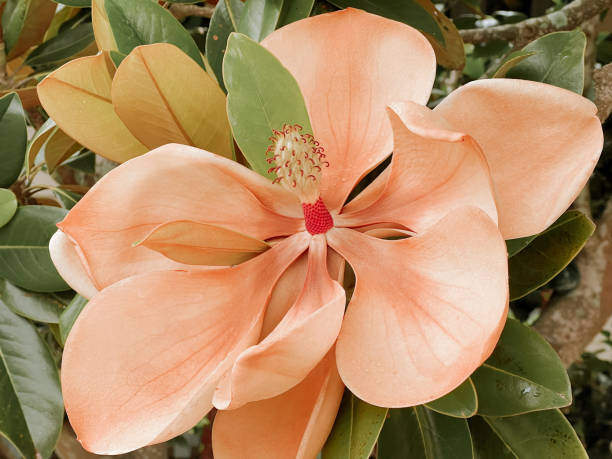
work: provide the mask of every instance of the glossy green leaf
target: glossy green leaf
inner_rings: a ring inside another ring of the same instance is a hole
[[[413,408],[390,409],[389,414],[379,438],[378,449],[378,459],[395,459],[400,458],[423,459],[473,459],[473,449],[468,425],[466,420],[445,416],[423,406],[411,407]]]
[[[571,403],[572,397],[568,375],[556,352],[536,331],[514,319],[508,319],[499,341],[493,353],[485,363],[473,373],[472,378],[477,391],[479,404],[478,414],[490,416],[510,416],[535,411],[567,406]]]
[[[563,88],[582,94],[584,86],[584,58],[586,43],[585,35],[581,30],[557,32],[546,35],[535,40],[522,49],[526,52],[535,53],[507,71],[506,77],[543,82]]]
[[[59,324],[59,328],[62,345],[65,344],[70,331],[76,320],[87,303],[88,301],[86,298],[78,294],[76,294],[73,299],[60,316]]]
[[[24,26],[27,14],[31,1],[29,0],[7,0],[4,11],[2,15],[2,21],[1,25],[3,30],[3,37],[7,52],[13,48],[17,42]]]
[[[72,209],[78,202],[81,199],[82,195],[69,190],[64,189],[57,187],[52,190],[55,195],[62,206],[64,208],[68,210]]]
[[[249,0],[246,4],[238,25],[238,32],[246,35],[258,42],[262,40],[275,29],[279,19],[283,5],[283,0]]]
[[[314,0],[284,0],[283,5],[279,19],[278,18],[277,29],[291,23],[305,18],[309,16],[313,8]]]
[[[110,52],[109,50],[109,55],[115,67],[118,68],[126,57],[127,57],[127,55],[117,51],[113,50],[111,50]]]
[[[27,459],[33,459],[39,455],[43,458],[50,458],[60,434],[63,423],[64,411],[58,372],[48,348],[38,334],[34,325],[16,314],[0,300],[0,401],[0,434],[4,435]]]
[[[60,208],[45,206],[24,206],[19,208],[12,220],[6,225],[0,229],[0,275],[19,287],[38,292],[52,292],[68,290],[68,286],[57,272],[51,260],[48,247],[49,241],[56,230],[56,224],[64,218],[67,212]]]
[[[306,107],[300,90],[294,78],[275,56],[254,41],[242,34],[234,33],[229,38],[227,51],[223,66],[224,81],[228,92],[228,115],[235,139],[242,152],[254,170],[267,177],[274,177],[268,171],[269,167],[265,153],[270,143],[269,137],[273,134],[273,130],[281,130],[285,124],[292,125],[297,124],[303,127],[303,132],[313,134]]]
[[[244,8],[244,3],[240,0],[220,0],[215,9],[210,22],[209,30],[206,37],[206,55],[208,62],[214,73],[218,82],[224,91],[227,92],[223,80],[223,76],[222,67],[228,39],[231,33],[238,30],[238,24]]]
[[[375,445],[386,417],[388,409],[374,406],[362,401],[346,390],[332,431],[322,451],[322,459],[368,459]]]
[[[532,52],[521,50],[509,54],[500,65],[496,71],[493,75],[493,78],[501,78],[505,77],[509,70],[527,58],[535,54],[535,52]]]
[[[468,379],[450,393],[438,399],[426,404],[427,407],[435,411],[448,416],[463,418],[467,418],[472,416],[477,412],[478,406],[478,401],[475,386],[469,377]]]
[[[22,55],[32,47],[41,43],[54,17],[57,5],[49,0],[6,0],[4,11],[2,14],[1,26],[3,31],[3,37],[7,54],[7,58],[9,61],[14,58]]]
[[[559,410],[547,410],[516,416],[497,418],[488,417],[484,418],[494,432],[517,457],[521,459],[561,458],[575,459],[589,458],[571,425]]]
[[[12,191],[8,189],[0,188],[0,228],[8,223],[12,218],[17,210],[18,204],[16,197]]]
[[[119,52],[127,55],[137,46],[156,43],[169,43],[175,45],[188,55],[204,69],[204,64],[199,50],[189,33],[171,13],[156,2],[149,0],[103,0],[103,7],[107,15],[111,30]]]
[[[74,169],[90,174],[95,174],[95,154],[90,151],[85,151],[81,153],[65,162],[64,165],[68,166]]]
[[[438,63],[446,68],[461,69],[465,64],[465,56],[462,39],[453,22],[440,12],[436,8],[430,0],[330,0],[330,3],[342,8],[351,7],[360,9],[407,24],[419,30],[427,37],[435,51]]]
[[[497,435],[485,421],[481,416],[475,416],[468,421],[476,459],[517,459],[517,457]]]
[[[25,117],[22,105],[18,95],[15,93],[10,93],[0,98],[0,187],[8,187],[13,184],[18,177],[23,165],[27,142],[27,134]]]
[[[31,52],[24,63],[33,67],[41,67],[58,66],[72,58],[85,50],[93,44],[94,38],[92,23],[88,22],[62,31],[56,36],[43,43]]]
[[[530,293],[548,282],[564,269],[580,251],[595,229],[594,223],[581,213],[577,211],[569,211],[564,214],[546,230],[540,234],[525,248],[509,259],[510,300],[516,300]]]
[[[58,324],[62,305],[61,302],[48,295],[26,291],[12,284],[4,279],[0,279],[0,300],[4,302],[12,311],[21,316],[38,322]]]
[[[75,7],[91,7],[91,0],[53,0],[54,2],[65,5]]]
[[[506,240],[507,249],[508,253],[508,257],[511,257],[517,254],[529,245],[537,236],[537,235],[530,236],[521,238]]]

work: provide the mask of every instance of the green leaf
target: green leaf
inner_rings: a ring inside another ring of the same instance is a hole
[[[238,25],[238,32],[246,35],[258,42],[262,40],[275,29],[279,19],[283,5],[283,0],[249,0],[246,4]]]
[[[82,197],[82,195],[69,190],[64,189],[60,188],[54,188],[53,191],[54,194],[60,203],[61,203],[62,207],[68,210],[72,209],[78,202]]]
[[[7,224],[12,218],[17,210],[18,204],[16,197],[12,191],[8,189],[0,188],[0,228]]]
[[[72,57],[82,52],[92,44],[94,40],[93,28],[91,23],[87,22],[78,25],[78,26],[61,31],[58,35],[46,41],[33,50],[28,56],[25,63],[33,67],[41,67],[58,66],[67,61]]]
[[[379,438],[378,449],[378,459],[395,459],[399,458],[424,459],[473,459],[473,449],[468,425],[466,420],[442,415],[423,406],[411,407],[413,408],[390,409],[389,414]]]
[[[595,226],[592,221],[578,211],[569,211],[564,214],[546,230],[540,234],[525,248],[509,259],[510,301],[521,298],[545,284],[563,270],[580,251],[588,239],[594,232]]]
[[[314,0],[284,0],[280,16],[276,27],[279,28],[296,21],[309,17],[314,4]]]
[[[322,451],[322,459],[368,459],[374,447],[386,418],[388,409],[374,406],[362,401],[353,395],[350,391],[346,390],[332,431]]]
[[[47,295],[27,291],[13,285],[5,279],[0,279],[0,300],[14,312],[23,317],[39,322],[57,324],[59,321],[62,303]]]
[[[584,86],[584,59],[586,43],[586,36],[581,30],[572,31],[555,32],[536,39],[523,48],[523,51],[536,53],[513,67],[506,73],[506,77],[543,82],[563,88],[582,94]]]
[[[25,117],[21,101],[16,93],[10,93],[0,98],[0,144],[0,187],[8,187],[14,183],[22,170],[27,143],[27,133]]]
[[[91,0],[53,0],[54,2],[65,5],[75,7],[91,7]]]
[[[48,206],[24,206],[19,208],[12,220],[6,225],[0,229],[0,275],[19,287],[38,292],[52,292],[68,290],[68,286],[57,272],[51,260],[48,245],[51,237],[57,229],[55,225],[65,217],[67,210]]]
[[[495,433],[516,456],[521,459],[564,458],[578,459],[582,458],[587,459],[588,456],[571,425],[559,410],[547,410],[516,416],[499,418],[485,417],[484,419]]]
[[[407,24],[421,31],[427,38],[433,46],[439,64],[445,67],[453,69],[462,69],[465,64],[465,56],[462,39],[453,22],[440,12],[436,8],[430,0],[330,0],[330,3],[342,8],[352,7],[364,10],[368,12]]]
[[[467,418],[472,416],[476,413],[478,406],[478,401],[475,386],[469,377],[468,379],[450,393],[425,405],[429,408],[444,415],[461,418]]]
[[[126,57],[127,57],[127,55],[120,52],[113,50],[109,50],[109,55],[115,67],[118,68]]]
[[[210,22],[209,30],[206,36],[206,55],[208,62],[214,73],[218,82],[224,91],[227,92],[223,81],[223,76],[222,67],[228,39],[231,33],[237,31],[240,18],[245,4],[240,0],[220,0],[215,9]]]
[[[49,350],[38,334],[34,325],[10,310],[4,303],[0,300],[0,401],[0,434],[4,435],[27,459],[34,459],[39,454],[44,458],[50,457],[61,432],[64,415],[64,410],[58,372]]]
[[[493,78],[502,78],[506,76],[509,70],[527,58],[537,53],[523,50],[519,50],[508,55],[500,65],[496,71],[493,75]]]
[[[69,333],[76,320],[87,303],[88,299],[76,293],[73,299],[60,316],[59,325],[59,329],[62,345],[65,345]]]
[[[571,403],[572,397],[570,382],[566,371],[558,356],[551,346],[534,330],[513,319],[508,319],[499,341],[493,353],[485,363],[473,373],[472,379],[476,387],[479,403],[478,414],[490,416],[510,416],[535,411],[567,406]]]
[[[517,457],[480,416],[475,416],[468,421],[475,452],[476,459],[517,459]]]
[[[156,43],[170,43],[181,49],[204,69],[204,64],[198,48],[189,33],[171,13],[156,2],[149,0],[104,0],[103,5],[109,21],[112,33],[120,53],[127,55],[137,46]]]
[[[239,147],[253,169],[264,176],[272,178],[272,174],[268,173],[269,165],[266,160],[266,151],[270,143],[269,137],[273,134],[273,130],[281,130],[285,124],[302,126],[304,133],[312,133],[309,117],[301,92],[294,78],[271,53],[251,39],[242,34],[232,33],[228,41],[228,46],[223,65],[223,74],[228,93],[228,114],[234,137]]]
[[[63,164],[74,169],[90,174],[95,174],[95,154],[90,151],[85,151],[70,159]]]
[[[7,0],[3,14],[1,24],[3,32],[3,38],[6,48],[7,54],[16,44],[23,29],[24,24],[31,1],[29,0]]]
[[[509,258],[517,254],[529,245],[537,236],[537,235],[530,236],[521,238],[506,240],[507,249]]]

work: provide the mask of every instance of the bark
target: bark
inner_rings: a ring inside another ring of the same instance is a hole
[[[506,40],[511,42],[518,48],[543,35],[556,31],[571,30],[579,26],[591,18],[603,12],[612,5],[612,0],[575,0],[563,8],[555,12],[542,16],[525,20],[518,23],[478,29],[468,29],[459,31],[465,43],[481,43],[496,39]]]
[[[584,349],[600,331],[607,319],[612,313],[612,255],[612,205],[609,203],[599,223],[595,233],[575,260],[581,275],[581,281],[578,288],[566,296],[559,298],[552,302],[544,311],[534,327],[557,351],[566,366],[579,359]]]

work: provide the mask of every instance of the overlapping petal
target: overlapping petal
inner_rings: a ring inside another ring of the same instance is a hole
[[[58,230],[52,237],[49,243],[49,250],[51,258],[58,272],[71,288],[84,297],[89,299],[99,292],[94,285],[82,262],[75,246],[61,230]]]
[[[391,128],[385,113],[386,106],[397,101],[408,100],[423,104],[428,100],[435,75],[436,62],[433,50],[423,35],[409,26],[361,11],[350,8],[339,12],[317,16],[296,22],[274,32],[262,42],[296,78],[306,102],[315,136],[325,149],[331,166],[324,171],[322,182],[322,197],[330,210],[339,210],[356,182],[388,155],[392,148]]]
[[[344,382],[355,395],[372,404],[388,407],[400,407],[421,404],[442,396],[462,383],[488,356],[495,346],[506,318],[508,290],[506,247],[495,223],[480,209],[467,207],[455,210],[421,235],[397,241],[380,240],[349,229],[335,228],[326,234],[330,245],[347,259],[356,273],[356,288],[348,308],[337,344],[338,369]]]
[[[222,459],[239,457],[246,459],[284,459],[288,458],[313,459],[321,449],[332,428],[340,403],[344,387],[337,371],[333,348],[319,365],[297,386],[283,394],[271,399],[251,403],[239,409],[218,412],[213,425],[213,447],[215,458]]]
[[[301,292],[300,286],[303,286],[306,278],[308,263],[308,258],[305,253],[289,267],[283,274],[277,283],[275,287],[268,305],[264,319],[264,324],[262,330],[262,339],[266,337],[280,322],[287,312],[295,303]],[[327,266],[330,276],[341,284],[343,283],[345,264],[345,260],[336,252],[328,247],[327,254]]]
[[[306,233],[300,233],[284,240],[260,256],[236,267],[201,271],[170,271],[149,273],[123,280],[107,288],[90,301],[71,331],[64,351],[62,369],[62,385],[65,404],[71,424],[85,448],[95,453],[114,454],[123,453],[145,445],[165,441],[189,429],[202,418],[211,407],[214,388],[240,352],[257,341],[260,335],[264,309],[273,286],[285,268],[306,249],[310,236]]]
[[[346,206],[335,220],[337,226],[359,227],[379,223],[398,223],[418,233],[428,228],[454,209],[468,205],[482,208],[493,220],[498,221],[493,187],[487,162],[476,142],[468,135],[450,130],[446,120],[426,107],[408,101],[388,110],[394,137],[394,152],[388,175],[372,184],[373,190],[365,190],[362,198],[358,196]],[[382,186],[382,180],[387,182]]]
[[[590,176],[602,150],[603,136],[600,122],[595,115],[596,107],[589,100],[574,93],[554,86],[525,80],[491,79],[472,82],[454,91],[433,110],[444,117],[454,128],[473,136],[483,150],[489,163],[497,193],[500,229],[506,239],[522,237],[538,233],[554,222],[576,197]]]
[[[327,244],[324,234],[312,237],[308,254],[308,270],[300,297],[273,331],[262,341],[246,350],[238,357],[231,370],[217,388],[213,400],[214,405],[219,409],[233,409],[253,401],[271,398],[285,392],[302,381],[324,357],[335,342],[341,327],[345,304],[345,292],[341,285],[330,277],[326,264]]]
[[[78,246],[96,287],[103,288],[119,280],[138,273],[177,268],[183,266],[146,247],[133,247],[133,243],[140,241],[156,226],[170,221],[186,220],[217,225],[263,240],[276,236],[292,234],[303,229],[304,224],[299,203],[296,197],[257,174],[232,161],[192,147],[170,144],[134,159],[104,176],[71,211],[59,226]]]

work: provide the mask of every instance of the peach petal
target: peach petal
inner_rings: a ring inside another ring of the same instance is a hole
[[[396,100],[409,100],[422,104],[428,100],[435,76],[436,62],[432,47],[422,34],[407,25],[358,10],[350,8],[339,12],[316,16],[290,24],[272,33],[261,44],[268,49],[287,67],[298,82],[307,105],[315,137],[325,149],[330,167],[324,170],[322,181],[322,197],[330,211],[338,211],[357,182],[392,151],[391,129],[385,113],[385,107]]]
[[[287,312],[295,303],[301,293],[301,287],[305,282],[308,264],[308,254],[304,254],[288,267],[279,280],[276,285],[273,292],[265,314],[261,339],[265,338],[280,322]],[[330,276],[341,284],[343,283],[345,263],[344,259],[336,252],[328,247],[327,258],[327,265]]]
[[[588,100],[572,92],[546,84],[524,80],[491,79],[474,81],[453,92],[433,110],[448,120],[454,128],[472,135],[482,148],[490,166],[497,193],[500,229],[506,239],[522,237],[538,233],[554,222],[576,197],[590,176],[602,150],[603,136],[600,122],[595,115],[597,107]]]
[[[385,187],[373,182],[372,187],[378,191],[378,199],[373,199],[369,189],[364,190],[364,199],[358,196],[345,207],[340,215],[335,218],[336,226],[359,227],[374,224],[395,223],[418,233],[425,230],[454,209],[469,205],[481,208],[496,222],[497,215],[493,186],[486,160],[476,142],[468,135],[450,130],[445,120],[436,113],[425,107],[409,102],[396,105],[388,111],[394,134],[394,153]]]
[[[139,273],[180,268],[184,266],[144,247],[132,247],[133,243],[141,240],[156,226],[173,220],[188,220],[216,225],[263,240],[275,236],[292,234],[303,229],[304,225],[299,201],[287,191],[255,173],[232,161],[196,148],[171,144],[134,159],[113,170],[102,178],[69,213],[65,220],[58,225],[82,250],[84,260],[93,277],[94,285],[101,289],[119,280]]]
[[[337,371],[333,349],[311,373],[299,384],[292,389],[274,398],[251,403],[239,409],[218,412],[213,425],[213,451],[216,459],[236,458],[252,459],[284,459],[288,458],[305,459],[314,459],[323,446],[332,428],[340,403],[344,388]]]
[[[242,350],[255,343],[260,335],[264,308],[274,284],[283,271],[306,249],[311,235],[300,233],[285,240],[260,256],[237,267],[204,271],[168,271],[149,273],[125,279],[112,285],[93,298],[75,323],[65,347],[62,366],[62,387],[66,408],[71,424],[84,447],[98,454],[121,454],[146,445],[165,441],[188,430],[212,408],[211,402],[215,386]]]
[[[290,389],[302,381],[327,353],[336,340],[342,323],[345,305],[345,292],[341,285],[330,277],[326,263],[327,243],[324,235],[317,235],[311,240],[308,256],[308,269],[306,278],[300,297],[274,330],[262,341],[244,351],[235,362],[230,372],[217,388],[213,398],[213,403],[217,409],[234,409],[251,402],[274,397]]]
[[[85,298],[90,299],[98,293],[98,292],[79,257],[76,247],[65,234],[59,229],[51,238],[49,244],[49,249],[51,258],[58,272],[71,288]]]
[[[330,245],[346,258],[356,274],[356,287],[345,317],[336,347],[339,371],[344,382],[355,395],[371,404],[387,407],[402,407],[422,404],[444,395],[462,383],[491,353],[499,337],[507,315],[508,289],[506,247],[496,225],[482,210],[471,206],[453,211],[420,236],[395,241],[380,240],[349,229],[335,228],[326,234]]]

